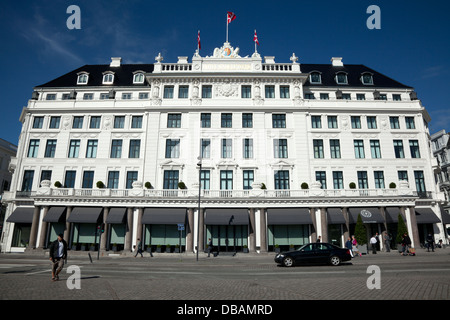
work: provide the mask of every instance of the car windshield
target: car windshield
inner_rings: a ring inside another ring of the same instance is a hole
[[[313,244],[307,244],[305,245],[304,245],[297,249],[299,251],[312,251],[313,249]]]

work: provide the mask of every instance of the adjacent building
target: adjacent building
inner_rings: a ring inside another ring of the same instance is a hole
[[[431,149],[428,125],[430,118],[413,89],[364,65],[344,64],[342,58],[332,58],[329,64],[300,64],[294,53],[288,63],[276,63],[274,57],[261,57],[257,52],[245,57],[239,56],[239,49],[226,42],[210,56],[179,57],[175,63],[166,63],[159,54],[153,64],[123,64],[120,58],[112,58],[109,64],[83,66],[35,88],[32,96],[19,118],[23,124],[17,155],[9,166],[14,173],[11,188],[3,200],[8,206],[2,241],[2,252],[45,249],[58,233],[63,233],[73,251],[92,247],[111,252],[130,253],[138,237],[143,239],[146,250],[164,250],[203,251],[209,237],[220,251],[235,251],[265,252],[322,239],[340,245],[353,233],[358,215],[362,217],[369,235],[388,231],[395,236],[399,214],[405,219],[414,245],[418,248],[430,231],[438,239],[446,236],[440,208],[446,200],[434,182],[434,171],[438,166]]]

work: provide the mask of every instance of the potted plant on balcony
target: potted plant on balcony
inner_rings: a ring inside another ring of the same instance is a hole
[[[304,189],[309,189],[309,187],[308,183],[304,182],[301,184],[301,189],[306,190]]]
[[[62,186],[61,182],[57,181],[54,183],[54,186],[57,188],[61,188]]]
[[[390,190],[391,189],[395,189],[396,188],[396,184],[393,182],[392,181],[389,185]]]
[[[101,189],[105,188],[105,186],[103,182],[102,181],[98,181],[96,184],[97,188]]]
[[[178,188],[181,189],[187,189],[187,188],[184,182],[180,181],[178,184]]]
[[[265,184],[263,183],[261,183],[261,188],[262,190],[266,190],[267,188]]]
[[[152,189],[153,188],[150,182],[146,181],[148,182],[145,182],[145,188],[148,189]]]
[[[356,184],[354,182],[350,182],[349,184],[349,188],[352,189],[356,189]]]

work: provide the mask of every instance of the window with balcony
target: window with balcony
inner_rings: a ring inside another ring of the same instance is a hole
[[[358,185],[359,189],[368,189],[368,182],[367,171],[357,171]]]
[[[333,185],[334,189],[344,189],[343,172],[341,171],[334,171],[332,172],[333,176]]]
[[[327,189],[326,175],[326,171],[316,171],[315,173],[315,177],[316,181],[320,182],[321,184],[321,189]]]
[[[67,170],[65,174],[64,184],[64,188],[74,188],[76,179],[76,171],[72,170]]]
[[[384,177],[384,172],[382,171],[374,171],[374,174],[375,188],[379,189],[383,189],[385,188]]]
[[[91,189],[93,188],[94,178],[94,171],[90,171],[84,171],[83,173],[82,188],[85,189]]]
[[[163,189],[168,189],[166,190],[173,189],[178,189],[179,177],[179,171],[177,170],[164,170],[164,176],[163,185]]]
[[[278,170],[274,172],[274,185],[276,190],[289,190],[290,188],[289,170]]]
[[[108,173],[107,188],[112,189],[118,189],[119,185],[119,178],[120,172],[118,171],[109,171]]]
[[[138,180],[138,172],[136,171],[127,171],[126,184],[126,189],[132,189],[132,183]]]
[[[254,170],[243,170],[243,190],[250,190],[252,189],[252,185],[254,181]]]

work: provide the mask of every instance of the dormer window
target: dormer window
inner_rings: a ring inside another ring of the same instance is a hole
[[[373,75],[370,73],[363,73],[361,76],[361,82],[365,85],[373,85]]]
[[[145,77],[143,72],[137,71],[139,72],[134,73],[133,80],[133,84],[143,84],[144,82]]]
[[[321,84],[321,74],[318,72],[312,72],[310,75],[310,83],[313,84]]]
[[[348,84],[347,78],[347,74],[344,72],[340,72],[336,74],[335,79],[337,84]]]
[[[89,76],[89,74],[85,72],[81,73],[78,74],[77,83],[79,85],[87,85]]]
[[[103,84],[113,84],[114,80],[114,73],[111,72],[107,72],[103,74]]]

